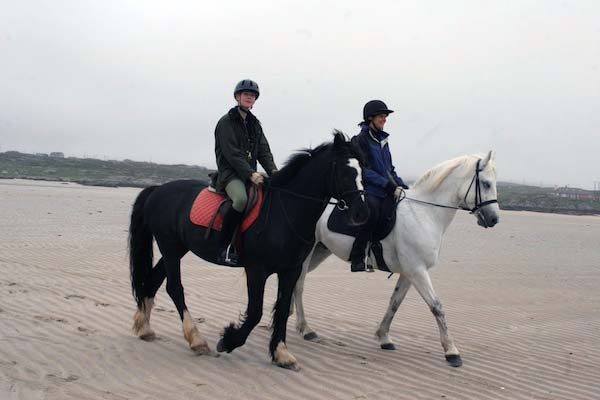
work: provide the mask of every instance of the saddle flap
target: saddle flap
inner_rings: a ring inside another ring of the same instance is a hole
[[[371,232],[373,242],[380,240],[389,235],[395,224],[396,218],[395,205],[396,205],[392,198],[386,198],[386,200],[382,202],[382,208],[379,220],[375,222],[373,231]],[[366,228],[362,225],[356,226],[350,224],[346,212],[341,210],[336,207],[331,214],[327,222],[328,229],[333,232],[349,236],[356,237],[361,230]]]
[[[220,231],[222,227],[223,219],[222,217],[231,206],[231,200],[223,194],[214,192],[205,187],[196,197],[190,211],[190,221],[195,224],[201,226],[206,227],[213,230]],[[261,188],[257,189],[251,186],[248,196],[248,201],[245,213],[240,228],[241,232],[245,231],[255,222],[258,217],[263,198],[263,192]]]

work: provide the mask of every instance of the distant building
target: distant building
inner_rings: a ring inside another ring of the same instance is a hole
[[[581,189],[580,188],[560,187],[554,190],[553,195],[560,197],[573,199],[578,200],[600,200],[600,192]]]
[[[60,158],[64,158],[64,153],[62,152],[51,152],[50,155],[50,157]]]

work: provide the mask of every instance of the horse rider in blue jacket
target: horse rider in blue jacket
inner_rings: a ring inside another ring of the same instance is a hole
[[[393,165],[388,143],[389,134],[383,130],[387,116],[394,111],[389,109],[382,100],[371,100],[364,105],[363,112],[363,120],[359,125],[361,129],[360,133],[352,138],[352,142],[356,144],[361,148],[367,159],[367,165],[363,170],[363,181],[370,212],[369,220],[363,225],[354,242],[350,255],[352,272],[365,271],[365,258],[366,246],[375,227],[382,222],[387,210],[391,208],[390,203],[399,198],[403,189],[409,188],[396,173]]]

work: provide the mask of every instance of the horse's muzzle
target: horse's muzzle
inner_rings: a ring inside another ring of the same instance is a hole
[[[477,224],[487,229],[495,226],[499,222],[499,218],[496,212],[488,212],[484,207],[476,212],[477,220]]]

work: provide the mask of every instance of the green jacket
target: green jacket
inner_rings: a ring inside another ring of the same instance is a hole
[[[247,183],[252,173],[257,171],[257,160],[269,176],[277,169],[270,148],[259,121],[252,113],[248,112],[245,124],[236,106],[234,107],[218,121],[215,131],[215,152],[217,164],[217,176],[215,180],[216,191],[222,192],[227,184],[233,179],[239,179]]]

